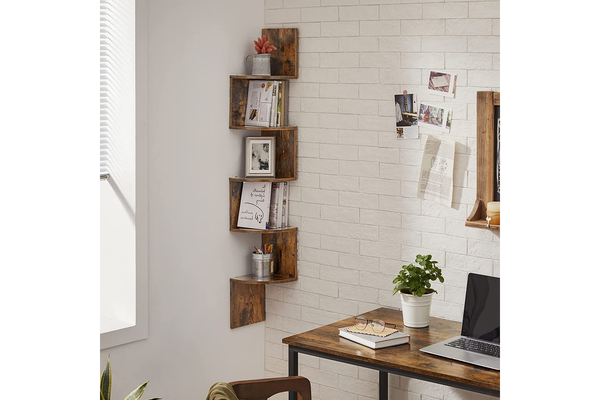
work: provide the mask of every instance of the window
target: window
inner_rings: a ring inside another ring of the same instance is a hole
[[[100,181],[101,275],[101,347],[106,348],[147,337],[147,259],[142,252],[148,247],[143,245],[147,232],[140,237],[140,220],[145,225],[138,212],[138,178],[136,138],[136,17],[135,0],[100,0]]]

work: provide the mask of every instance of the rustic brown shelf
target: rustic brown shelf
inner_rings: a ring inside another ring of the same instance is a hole
[[[231,126],[230,124],[229,129],[241,130],[256,131],[268,131],[268,132],[272,131],[289,130],[293,130],[297,128],[298,127],[293,126],[271,127],[266,127],[244,126]]]
[[[295,227],[285,227],[283,228],[275,228],[263,230],[246,228],[230,228],[230,231],[234,232],[245,233],[259,233],[259,234],[276,232],[279,231],[291,230],[298,229]]]
[[[465,226],[474,228],[500,230],[500,225],[491,225],[487,228],[486,214],[487,202],[494,201],[494,139],[495,135],[494,124],[494,106],[500,106],[500,92],[484,91],[479,91],[477,94],[477,183],[476,200],[472,211],[465,223]]]
[[[231,232],[262,234],[262,244],[272,244],[275,270],[272,278],[267,281],[259,281],[247,275],[230,279],[230,328],[233,329],[265,320],[265,285],[292,282],[298,280],[297,267],[297,227],[290,227],[266,230],[238,228],[237,223],[240,205],[243,182],[289,182],[297,179],[297,127],[286,126],[288,103],[288,80],[298,78],[298,28],[284,28],[280,29],[263,29],[262,34],[278,49],[271,53],[271,75],[230,75],[230,103],[229,128],[239,130],[260,131],[261,136],[275,136],[275,178],[259,178],[233,177],[229,178],[230,217],[229,228]],[[281,127],[256,127],[244,126],[249,80],[277,80],[283,82],[282,88]]]
[[[247,275],[234,278],[229,279],[237,282],[253,284],[262,285],[285,283],[297,281],[297,277],[291,278],[283,276],[279,276],[275,275],[271,277],[268,281],[260,281],[255,279],[251,275]]]
[[[231,80],[232,79],[247,80],[285,80],[294,79],[297,78],[292,76],[278,75],[230,75]]]
[[[273,278],[268,281],[258,281],[249,276],[243,276],[235,278],[230,278],[230,328],[233,329],[265,320],[265,285],[297,281],[297,227],[262,231],[262,244],[273,244],[273,254],[275,269]]]
[[[230,100],[229,123],[230,129],[251,130],[261,130],[265,131],[281,129],[281,127],[263,127],[245,126],[245,122],[247,103],[249,81],[259,79],[258,76],[232,76],[230,78]],[[281,125],[285,127],[287,124],[288,81],[271,76],[263,79],[274,80],[281,80],[283,83],[281,87],[282,104],[281,105]]]
[[[284,178],[271,178],[263,177],[259,178],[231,177],[230,180],[233,181],[244,182],[242,181],[255,182],[283,182],[296,180],[298,179],[294,177]]]

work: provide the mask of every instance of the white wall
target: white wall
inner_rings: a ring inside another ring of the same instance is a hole
[[[243,133],[228,130],[229,74],[244,73],[243,58],[252,52],[252,40],[259,36],[264,20],[264,6],[262,1],[137,0],[138,16],[145,15],[148,28],[147,37],[138,36],[138,41],[147,46],[148,83],[138,81],[138,85],[147,85],[147,110],[138,110],[138,114],[147,112],[148,130],[148,167],[149,335],[147,339],[101,351],[101,368],[109,352],[113,369],[113,396],[122,398],[140,383],[150,380],[144,399],[155,396],[174,399],[203,398],[212,382],[262,377],[264,366],[264,323],[233,330],[229,330],[229,278],[248,273],[247,253],[261,239],[254,235],[235,234],[228,231],[228,177],[242,174]]]
[[[299,79],[290,84],[290,123],[299,127],[299,180],[292,185],[290,204],[290,224],[299,227],[299,281],[292,283],[268,287],[265,354],[265,373],[269,376],[287,375],[287,347],[281,344],[281,338],[382,306],[400,308],[400,298],[391,296],[392,280],[402,265],[413,261],[417,253],[432,254],[443,269],[445,284],[436,284],[437,293],[432,308],[432,315],[457,321],[461,319],[467,272],[475,272],[499,276],[499,233],[465,227],[464,223],[475,201],[476,183],[476,91],[499,89],[499,2],[415,0],[410,1],[380,0],[265,0],[265,22],[267,27],[299,27]],[[417,94],[418,99],[446,104],[454,110],[451,138],[457,141],[454,196],[452,208],[416,199],[417,180],[426,130],[422,139],[400,141],[395,138],[393,96],[404,90]],[[299,372],[310,379],[316,399],[364,400],[377,397],[377,374],[370,370],[301,355]],[[390,378],[390,399],[481,399],[487,397],[396,376]],[[425,93],[429,69],[445,69],[459,74],[455,99],[446,99]]]

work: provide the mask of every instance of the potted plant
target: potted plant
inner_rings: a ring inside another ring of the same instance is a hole
[[[100,400],[110,400],[111,396],[112,380],[112,375],[110,361],[108,357],[104,371],[102,372],[100,386]],[[127,396],[124,400],[139,400],[141,397],[145,389],[148,382],[145,382],[138,387]],[[161,398],[152,398],[151,400],[161,400]]]
[[[245,62],[247,67],[252,70],[252,75],[271,75],[270,64],[270,58],[272,50],[277,50],[277,48],[269,43],[269,42],[264,34],[261,39],[260,37],[254,41],[254,48],[257,54],[247,56]],[[248,64],[248,57],[252,56],[252,68]]]
[[[431,288],[431,282],[437,280],[442,283],[444,282],[441,269],[436,266],[437,261],[432,261],[432,255],[423,256],[419,254],[415,260],[416,265],[412,263],[408,265],[403,265],[397,277],[392,281],[396,285],[393,291],[393,295],[399,292],[401,293],[404,325],[408,327],[419,328],[429,326],[431,305],[433,293],[437,293],[437,291]]]

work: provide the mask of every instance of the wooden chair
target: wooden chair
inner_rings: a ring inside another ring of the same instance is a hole
[[[294,376],[290,377],[254,380],[230,382],[236,394],[240,400],[265,400],[271,396],[281,392],[298,392],[298,400],[311,400],[311,390],[309,380],[300,376]]]

